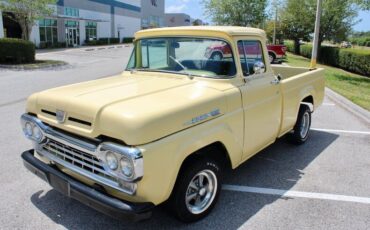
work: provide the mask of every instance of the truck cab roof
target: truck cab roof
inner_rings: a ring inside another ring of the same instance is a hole
[[[265,32],[260,29],[248,27],[232,26],[184,26],[180,27],[171,27],[151,29],[138,31],[135,35],[135,39],[139,39],[143,37],[160,36],[169,36],[173,35],[173,36],[177,35],[178,36],[184,34],[188,35],[207,36],[217,36],[217,34],[222,34],[230,37],[235,36],[251,35],[258,36],[265,38],[266,36]]]

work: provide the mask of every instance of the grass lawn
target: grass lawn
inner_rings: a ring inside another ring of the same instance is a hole
[[[370,78],[366,77],[356,74],[345,71],[341,69],[329,66],[323,65],[318,64],[318,68],[319,67],[325,68],[325,72],[326,86],[336,92],[347,98],[356,104],[370,111]],[[288,54],[288,58],[286,63],[291,66],[300,67],[309,67],[310,63],[309,59],[289,53]]]

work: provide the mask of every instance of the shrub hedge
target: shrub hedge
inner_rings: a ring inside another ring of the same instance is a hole
[[[100,38],[97,40],[87,40],[85,41],[86,45],[94,46],[97,45],[101,45],[116,44],[120,43],[120,42],[119,38]]]
[[[370,51],[366,50],[352,49],[342,49],[337,47],[323,46],[320,48],[318,62],[324,64],[337,67],[356,73],[369,77],[370,77]],[[307,58],[311,58],[312,52],[312,45],[310,44],[300,45],[300,55]],[[292,42],[286,42],[285,44],[287,47],[288,51],[293,52],[294,50],[294,46]]]
[[[350,41],[351,41],[353,45],[364,46],[370,47],[370,37],[368,36],[365,36],[361,37],[355,37],[350,39]]]
[[[122,44],[123,43],[132,43],[134,39],[134,37],[127,37],[123,38]]]
[[[35,61],[35,46],[32,42],[23,40],[22,39],[8,38],[3,38],[1,39],[0,40],[0,63],[14,63],[19,64],[26,63],[30,63]]]
[[[39,49],[54,48],[65,48],[66,46],[66,42],[59,42],[55,43],[47,42],[40,42],[38,49],[39,47]]]

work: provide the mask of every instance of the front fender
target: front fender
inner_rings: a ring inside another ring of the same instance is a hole
[[[198,125],[178,133],[172,135],[155,142],[139,147],[143,150],[144,164],[144,176],[138,185],[137,193],[137,197],[145,201],[149,201],[158,204],[167,200],[171,194],[182,164],[187,157],[198,150],[216,142],[221,142],[225,147],[228,153],[233,168],[237,167],[241,160],[242,154],[242,140],[237,139],[232,126],[228,124],[227,120],[231,119],[235,119],[235,115],[225,115],[207,122]]]

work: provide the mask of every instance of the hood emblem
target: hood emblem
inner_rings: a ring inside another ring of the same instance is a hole
[[[56,118],[58,122],[59,123],[63,123],[65,122],[67,113],[64,111],[60,110],[56,110]]]

